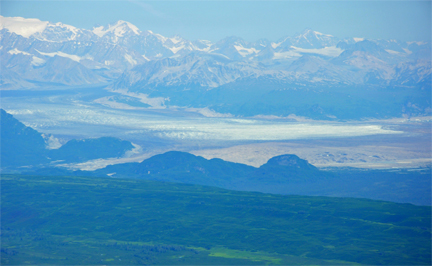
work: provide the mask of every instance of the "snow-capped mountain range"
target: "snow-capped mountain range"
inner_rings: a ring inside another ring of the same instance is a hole
[[[18,17],[0,17],[1,89],[8,89],[36,87],[48,83],[74,85],[109,83],[113,89],[135,89],[166,86],[197,86],[207,89],[211,89],[240,80],[262,78],[307,84],[373,84],[381,86],[429,86],[431,81],[431,62],[430,43],[418,42],[403,42],[392,40],[368,40],[361,38],[342,39],[308,29],[293,37],[284,37],[275,42],[264,39],[253,42],[248,42],[238,37],[228,37],[215,43],[204,40],[190,41],[178,36],[168,38],[148,30],[143,31],[127,21],[119,21],[110,25],[95,27],[91,30],[81,29],[68,25]]]

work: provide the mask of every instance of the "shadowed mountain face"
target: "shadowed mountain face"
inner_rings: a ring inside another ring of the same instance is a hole
[[[134,148],[130,142],[111,137],[104,137],[96,139],[78,140],[71,140],[58,149],[49,150],[41,133],[31,128],[26,126],[1,108],[1,168],[7,167],[34,166],[60,160],[66,163],[77,162],[81,162],[94,159],[103,158],[122,157],[125,152]]]
[[[47,157],[47,151],[45,148],[45,141],[39,132],[29,127],[27,127],[2,109],[0,109],[1,115],[0,119],[1,123],[1,167],[38,164],[42,163],[46,163],[49,161]]]

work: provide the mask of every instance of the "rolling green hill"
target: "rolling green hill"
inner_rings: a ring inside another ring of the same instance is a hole
[[[272,264],[295,265],[340,264],[431,265],[431,208],[425,207],[362,199],[274,195],[248,192],[240,192],[195,185],[127,179],[116,179],[89,177],[2,175],[1,185],[1,253],[2,265],[17,264],[104,264],[108,265],[155,264]]]

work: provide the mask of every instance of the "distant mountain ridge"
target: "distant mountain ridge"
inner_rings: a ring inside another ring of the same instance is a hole
[[[386,84],[413,86],[425,80],[431,72],[430,67],[425,71],[424,67],[419,79],[403,83],[398,83],[400,73],[396,73],[398,64],[410,62],[412,71],[419,67],[414,58],[430,61],[430,43],[402,42],[391,40],[365,40],[361,38],[340,39],[334,36],[307,29],[295,36],[281,38],[277,43],[262,39],[255,42],[247,42],[237,36],[228,37],[215,43],[202,40],[192,41],[176,36],[169,38],[148,30],[142,31],[129,22],[119,21],[110,25],[95,27],[91,30],[81,29],[60,23],[53,23],[33,19],[0,17],[1,53],[3,67],[20,75],[26,80],[35,81],[56,82],[70,85],[104,83],[117,79],[124,72],[124,79],[133,73],[125,72],[136,66],[147,62],[171,58],[176,61],[180,72],[187,64],[183,57],[194,52],[199,58],[208,55],[225,57],[226,63],[219,60],[214,62],[220,70],[212,75],[202,75],[198,77],[191,77],[185,84],[197,83],[205,87],[216,87],[245,76],[271,76],[277,79],[287,79],[302,82],[334,82],[342,84],[368,84],[367,73],[378,70],[381,83]],[[316,69],[303,65],[302,70],[285,67],[306,55],[315,55],[328,62],[327,68],[342,67],[342,71],[351,74],[343,74],[324,81],[296,74],[306,72],[316,73]],[[63,65],[77,64],[76,69],[69,69],[56,66],[48,59],[57,57],[70,62]],[[10,80],[9,75],[3,75],[2,88],[17,88],[21,85],[15,80]],[[233,62],[244,62],[233,67],[240,74],[234,78],[226,79],[224,73],[234,70],[226,67]],[[168,69],[163,68],[153,73],[152,78],[159,76]],[[169,77],[162,82],[167,85],[174,84]],[[66,76],[55,76],[58,72],[67,72]],[[171,70],[174,80],[179,74]],[[141,81],[138,77],[130,85]],[[260,63],[262,67],[257,67],[256,63]],[[275,71],[268,74],[269,69]],[[351,77],[358,72],[357,77]]]
[[[263,39],[250,43],[237,36],[228,37],[214,43],[204,40],[190,41],[178,36],[169,38],[148,30],[142,31],[129,22],[121,21],[105,26],[97,26],[91,30],[81,29],[60,23],[51,23],[33,19],[0,17],[0,62],[2,70],[0,81],[0,89],[22,89],[35,88],[44,85],[85,85],[104,84],[107,89],[125,96],[136,95],[141,107],[162,108],[207,108],[217,112],[240,116],[270,115],[285,116],[293,114],[314,119],[355,119],[405,117],[431,115],[430,89],[432,85],[431,44],[423,42],[404,42],[393,40],[371,40],[360,38],[340,38],[308,29],[292,37],[286,36],[275,42]]]

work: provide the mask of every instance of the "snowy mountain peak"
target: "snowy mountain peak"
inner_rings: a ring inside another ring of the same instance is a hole
[[[307,28],[306,29],[305,28],[301,34],[301,35],[305,36],[311,33],[312,31],[313,33],[312,29],[308,28]]]
[[[62,22],[60,22],[53,24],[49,24],[49,26],[55,27],[59,27],[64,28],[70,31],[74,32],[78,32],[79,30],[79,29],[73,26],[61,23]]]
[[[141,34],[140,33],[140,30],[134,25],[128,22],[122,20],[118,20],[114,25],[109,25],[105,27],[101,26],[93,28],[92,32],[100,37],[102,37],[106,34],[110,33],[114,34],[114,36],[118,37],[122,37],[128,32],[132,32],[137,35]]]
[[[303,38],[307,39],[312,37],[313,38],[318,38],[316,39],[325,38],[334,38],[334,36],[328,34],[324,34],[320,32],[316,31],[314,31],[311,29],[307,28],[299,35],[294,38]]]
[[[6,17],[0,16],[0,30],[5,28],[9,31],[27,38],[36,33],[43,32],[49,23],[46,21],[42,21],[38,19],[28,19],[20,17]]]
[[[116,25],[118,27],[123,26],[121,27],[126,27],[130,29],[136,34],[138,35],[140,32],[140,30],[134,25],[132,23],[120,20],[119,20]]]
[[[132,84],[144,77],[143,82],[170,86],[174,84],[198,84],[212,88],[247,77],[261,77],[266,76],[277,79],[307,81],[330,80],[347,84],[359,84],[368,82],[372,76],[387,84],[390,80],[398,75],[394,82],[402,83],[406,79],[413,84],[430,82],[430,63],[419,65],[418,60],[430,62],[430,43],[416,42],[401,42],[393,40],[366,40],[362,38],[347,38],[342,40],[327,34],[308,29],[291,37],[285,37],[275,42],[263,39],[253,42],[249,42],[239,37],[231,36],[214,43],[204,40],[197,40],[192,42],[177,35],[166,37],[148,30],[140,31],[135,25],[121,20],[106,26],[97,25],[91,30],[81,29],[61,23],[52,23],[35,19],[0,17],[0,29],[2,33],[0,37],[1,60],[8,63],[1,71],[9,71],[10,87],[29,86],[23,80],[69,84],[89,84],[93,82],[105,82],[119,78],[123,72],[136,68],[145,69],[144,73],[132,74],[125,84]]]
[[[315,31],[311,29],[305,29],[302,33],[292,38],[292,44],[297,47],[306,48],[310,49],[311,48],[322,48],[330,46],[336,45],[338,39],[331,35],[325,34]]]

